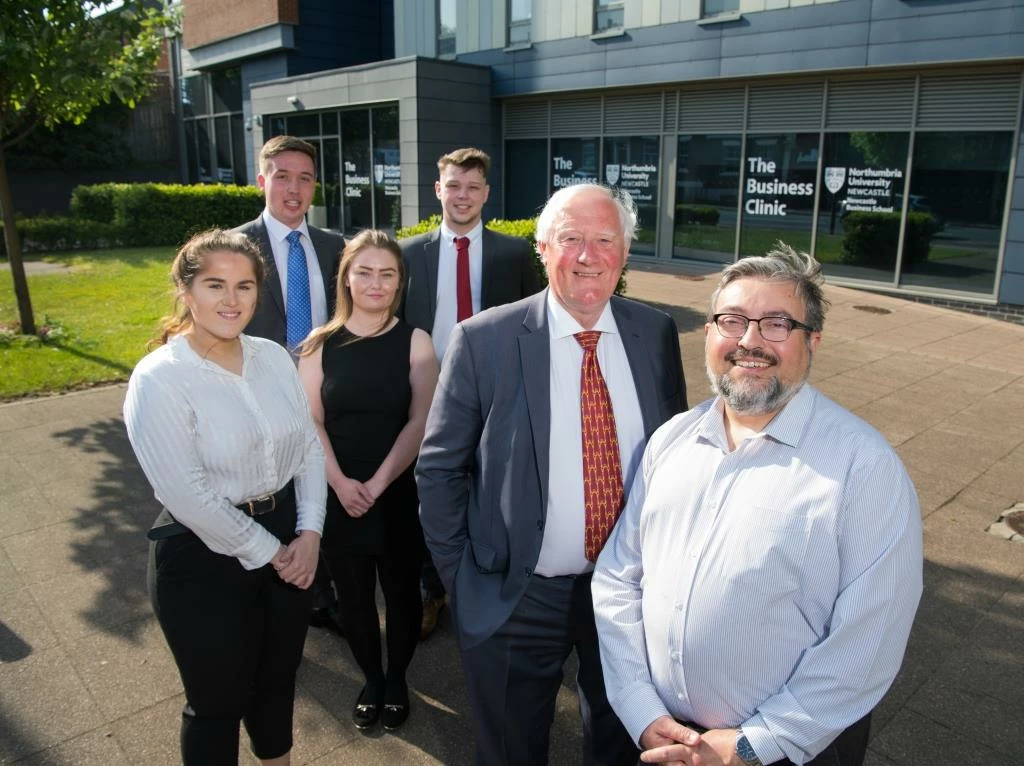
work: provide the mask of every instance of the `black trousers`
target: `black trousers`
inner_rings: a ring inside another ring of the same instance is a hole
[[[367,684],[382,694],[385,677],[381,647],[380,623],[376,602],[376,584],[379,579],[385,602],[387,661],[386,679],[389,685],[395,685],[395,691],[404,691],[406,672],[416,648],[422,619],[422,603],[419,587],[419,578],[422,567],[423,553],[421,548],[415,547],[400,552],[390,551],[374,556],[352,556],[333,547],[329,536],[324,539],[323,552],[335,582],[340,610],[344,617],[344,631],[354,658],[364,674]]]
[[[255,755],[263,760],[288,754],[292,746],[292,722],[296,671],[301,660],[313,594],[282,582],[271,565],[247,572],[234,557],[214,553],[192,532],[151,543],[149,582],[154,609],[180,672],[186,698],[181,730],[182,763],[214,766],[238,764],[239,722],[244,723]],[[296,518],[294,502],[255,519],[286,543],[293,539]]]
[[[476,762],[478,766],[534,764],[548,764],[550,731],[554,716],[556,696],[562,680],[564,662],[575,648],[579,662],[577,681],[583,729],[583,764],[636,765],[640,753],[606,699],[591,594],[591,574],[575,577],[531,577],[527,590],[508,621],[491,638],[462,653],[476,740]]]

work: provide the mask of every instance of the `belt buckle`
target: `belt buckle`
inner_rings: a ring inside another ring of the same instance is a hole
[[[248,507],[248,514],[252,517],[276,510],[276,495],[271,494],[247,500],[246,503]],[[268,500],[270,501],[270,508],[265,511],[257,511],[257,504]]]

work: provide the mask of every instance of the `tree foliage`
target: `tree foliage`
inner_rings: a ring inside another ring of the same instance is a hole
[[[23,334],[34,333],[34,323],[13,216],[13,207],[6,167],[6,155],[40,126],[50,128],[66,123],[81,124],[96,106],[118,100],[131,107],[151,89],[153,72],[158,62],[165,29],[175,24],[175,15],[153,0],[125,0],[121,3],[90,2],[86,0],[3,0],[0,4],[0,197],[6,240]]]

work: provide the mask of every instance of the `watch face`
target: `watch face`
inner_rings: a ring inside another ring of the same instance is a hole
[[[756,754],[745,735],[738,733],[736,744],[736,755],[748,766],[764,766]]]

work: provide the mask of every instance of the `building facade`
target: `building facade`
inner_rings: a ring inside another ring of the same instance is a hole
[[[532,217],[552,190],[592,179],[628,190],[640,206],[641,228],[631,257],[665,263],[723,264],[764,250],[778,239],[816,254],[833,282],[903,293],[990,303],[1024,304],[1024,181],[1021,113],[1024,100],[1024,13],[1018,0],[952,0],[937,4],[894,0],[394,0],[389,16],[394,54],[379,61],[256,79],[250,66],[241,95],[248,158],[270,136],[284,132],[308,136],[321,146],[325,221],[338,229],[408,225],[436,211],[434,162],[440,154],[462,144],[480,145],[495,157],[489,216]],[[297,2],[296,31],[307,25],[305,2]]]

